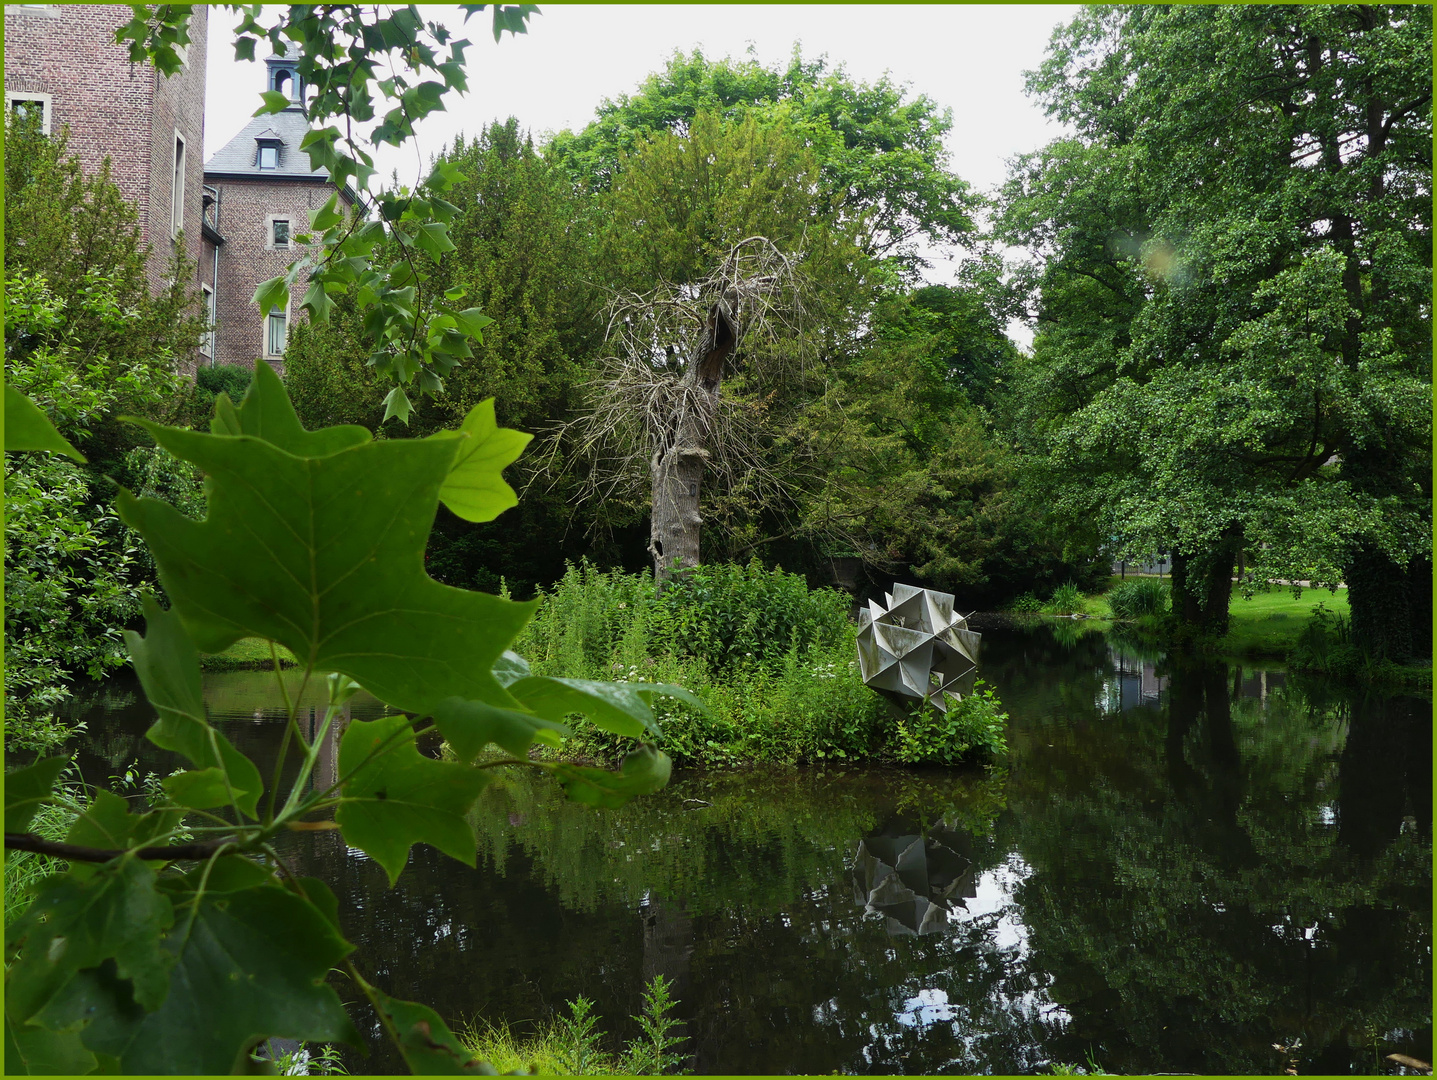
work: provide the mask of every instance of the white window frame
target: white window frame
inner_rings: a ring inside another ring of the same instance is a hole
[[[276,315],[282,315],[284,322],[284,340],[282,345],[287,346],[288,331],[290,326],[290,304],[287,302],[282,312],[278,307],[273,308],[263,316],[262,325],[262,354],[265,359],[283,359],[285,354],[283,346],[278,352],[270,351],[270,321]]]
[[[278,213],[265,216],[265,222],[264,245],[266,250],[283,251],[293,251],[299,246],[296,242],[296,218],[293,214]],[[275,243],[275,222],[288,222],[288,243],[282,246]]]
[[[215,291],[212,286],[202,283],[201,288],[204,298],[208,329],[202,334],[199,348],[202,355],[208,356],[213,363],[215,356],[216,326],[216,314]]]
[[[48,136],[51,130],[52,104],[52,98],[49,93],[32,91],[5,90],[5,107],[7,114],[13,111],[16,103],[38,103],[41,108],[41,127],[42,133]]]
[[[184,206],[187,165],[187,142],[180,130],[174,129],[175,145],[173,168],[172,197],[171,237],[177,237],[183,229],[184,221]]]

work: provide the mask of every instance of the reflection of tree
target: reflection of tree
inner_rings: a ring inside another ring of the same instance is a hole
[[[1009,795],[1019,850],[1036,871],[1020,892],[1037,965],[1055,973],[1054,994],[1074,1014],[1070,1035],[1102,1041],[1102,1063],[1123,1072],[1187,1068],[1205,1072],[1265,1072],[1279,1066],[1270,1045],[1302,1038],[1303,1071],[1348,1071],[1366,1032],[1421,1032],[1430,1023],[1430,846],[1413,832],[1400,833],[1414,799],[1358,795],[1365,817],[1381,824],[1356,831],[1336,827],[1351,785],[1355,795],[1367,785],[1339,715],[1310,713],[1271,693],[1264,710],[1254,698],[1234,699],[1224,664],[1173,664],[1167,707],[1090,718],[1060,756],[1035,754],[1015,760]],[[1397,744],[1415,758],[1413,739],[1383,706],[1386,723],[1374,725],[1374,753],[1390,767]],[[1047,763],[1067,763],[1065,775],[1055,776]],[[1042,738],[1062,738],[1046,727]]]

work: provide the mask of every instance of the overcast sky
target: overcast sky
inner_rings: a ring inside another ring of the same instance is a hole
[[[633,92],[646,75],[663,67],[672,52],[700,47],[709,58],[742,57],[751,43],[760,61],[770,65],[786,61],[796,41],[807,57],[824,54],[862,81],[871,82],[886,73],[953,110],[954,124],[949,140],[953,170],[979,188],[992,187],[1004,177],[1004,159],[1047,142],[1059,132],[1023,94],[1023,71],[1038,65],[1053,28],[1073,15],[1076,7],[1033,5],[882,6],[876,5],[544,5],[525,35],[493,41],[488,12],[475,15],[461,32],[474,43],[467,53],[470,93],[421,125],[418,145],[425,161],[458,132],[475,133],[488,121],[515,116],[537,135],[585,126],[602,100]],[[264,63],[235,63],[230,29],[238,18],[215,7],[210,31],[205,156],[210,156],[248,122],[263,87]],[[412,150],[400,154],[386,148],[379,161],[383,177],[397,167],[405,183],[413,181],[417,160]],[[435,4],[423,13],[460,29],[462,12]]]
[[[1038,147],[1061,133],[1023,93],[1023,72],[1038,66],[1054,27],[1070,19],[1078,8],[1068,5],[580,5],[544,4],[525,35],[493,40],[488,12],[472,17],[465,28],[458,8],[427,6],[424,16],[445,22],[474,43],[466,53],[469,93],[420,124],[417,150],[382,148],[376,155],[381,178],[398,168],[401,181],[411,185],[421,174],[421,165],[460,132],[475,134],[489,121],[514,115],[537,136],[587,125],[602,100],[633,92],[648,74],[662,68],[674,51],[700,48],[708,58],[743,57],[751,44],[759,61],[770,66],[787,60],[796,41],[806,57],[824,55],[862,82],[872,82],[885,74],[953,110],[954,124],[948,138],[952,170],[979,189],[989,190],[1004,180],[1006,159]],[[263,46],[255,63],[235,62],[231,29],[239,17],[213,7],[209,39],[205,159],[248,123],[264,84]],[[945,280],[944,268],[936,267],[929,279]]]

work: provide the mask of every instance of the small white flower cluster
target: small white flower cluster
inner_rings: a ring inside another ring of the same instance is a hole
[[[638,673],[639,669],[637,665],[631,665],[625,670],[624,666],[620,663],[613,664],[613,670],[621,673],[613,681],[622,683],[633,682],[642,682],[647,681],[636,677]]]
[[[817,665],[811,670],[815,678],[833,678],[837,677],[837,665],[834,661],[829,663]]]

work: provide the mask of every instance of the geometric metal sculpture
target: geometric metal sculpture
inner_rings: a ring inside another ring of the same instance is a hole
[[[948,695],[959,700],[959,681],[974,671],[981,635],[968,629],[966,618],[955,613],[953,595],[896,583],[891,594],[885,595],[886,606],[870,599],[868,608],[860,611],[857,643],[860,671],[864,683],[897,705],[917,700],[946,713]]]

